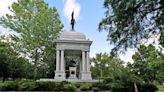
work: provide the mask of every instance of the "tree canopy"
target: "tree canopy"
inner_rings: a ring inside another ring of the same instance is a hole
[[[22,36],[19,36],[20,40],[27,50],[31,49],[32,50],[39,48],[42,46],[48,46],[53,44],[52,42],[57,36],[57,32],[58,34],[61,30],[63,26],[60,21],[59,16],[56,9],[54,8],[49,8],[47,4],[42,0],[18,0],[18,3],[14,2],[10,8],[9,6],[10,11],[14,14],[6,14],[6,16],[1,17],[0,20],[0,24],[5,27],[9,28],[14,31],[20,34]],[[14,36],[15,39],[12,40],[19,40]]]
[[[9,9],[12,13],[10,14],[6,14],[6,16],[1,17],[0,20],[0,25],[10,29],[11,30],[16,32],[18,34],[12,35],[11,34],[12,41],[10,41],[12,46],[17,52],[22,53],[27,57],[27,56],[31,58],[29,59],[32,60],[35,66],[34,67],[34,72],[36,72],[37,68],[40,63],[40,61],[45,61],[44,58],[44,57],[48,57],[49,54],[46,53],[51,53],[52,55],[54,41],[57,37],[59,32],[60,32],[63,27],[62,22],[61,24],[60,18],[56,9],[57,8],[51,8],[47,6],[49,5],[45,3],[44,0],[18,0],[18,1],[13,3]],[[53,60],[50,61],[53,62]],[[36,74],[37,73],[33,74],[36,75]]]
[[[108,39],[112,44],[116,45],[115,46],[112,51],[114,52],[118,52],[126,50],[128,47],[133,48],[139,46],[145,39],[154,38],[158,38],[156,37],[160,36],[160,39],[159,40],[161,45],[164,46],[163,44],[164,34],[163,30],[164,28],[164,1],[162,0],[104,0],[104,8],[106,9],[105,16],[99,24],[99,31],[106,30],[108,33],[107,41]]]
[[[143,45],[141,45],[138,49],[138,50],[132,57],[134,61],[132,64],[128,64],[128,66],[132,72],[133,73],[142,79],[147,82],[153,82],[158,80],[160,82],[164,81],[163,78],[164,76],[162,76],[164,68],[163,65],[164,67],[164,59],[162,54],[160,54],[160,52],[152,45],[147,46]]]
[[[116,58],[109,55],[111,54],[103,53],[99,53],[95,55],[97,56],[96,57],[91,59],[91,61],[93,65],[91,68],[91,70],[93,73],[93,78],[98,78],[96,79],[101,78],[110,77],[112,78],[119,75],[124,69],[123,63],[124,65],[123,61],[118,58]]]

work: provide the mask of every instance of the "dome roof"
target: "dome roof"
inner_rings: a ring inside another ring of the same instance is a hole
[[[86,36],[82,33],[74,31],[64,31],[63,33],[62,31],[59,37],[60,40],[86,40]]]

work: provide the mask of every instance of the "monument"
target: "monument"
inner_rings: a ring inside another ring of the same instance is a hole
[[[87,40],[85,35],[83,33],[79,32],[77,32],[74,28],[75,21],[74,16],[74,12],[72,12],[71,26],[71,30],[69,31],[65,31],[61,32],[57,40],[55,41],[56,45],[56,67],[54,79],[60,81],[65,81],[63,80],[70,81],[80,82],[87,81],[92,81],[91,73],[90,68],[90,60],[89,55],[90,51],[90,47],[92,43],[92,41]]]

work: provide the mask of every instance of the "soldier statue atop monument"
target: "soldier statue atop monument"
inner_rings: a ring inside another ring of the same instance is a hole
[[[74,30],[75,21],[74,16],[74,10],[72,13],[71,24],[73,32]]]

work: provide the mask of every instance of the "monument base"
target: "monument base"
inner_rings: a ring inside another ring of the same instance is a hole
[[[72,80],[77,80],[77,77],[75,76],[71,76],[67,79]]]
[[[88,83],[93,83],[102,82],[104,80],[83,80],[79,79],[75,80],[68,79],[64,80],[66,81],[74,83],[85,83],[83,82]],[[51,79],[46,78],[42,78],[36,81],[47,81],[58,82],[62,82],[63,80]]]
[[[81,72],[80,77],[81,75],[80,79],[83,80],[92,80],[91,73],[92,72]]]
[[[64,71],[63,72],[61,71],[55,71],[55,75],[54,79],[57,80],[66,80],[66,76],[65,78],[66,75]]]

